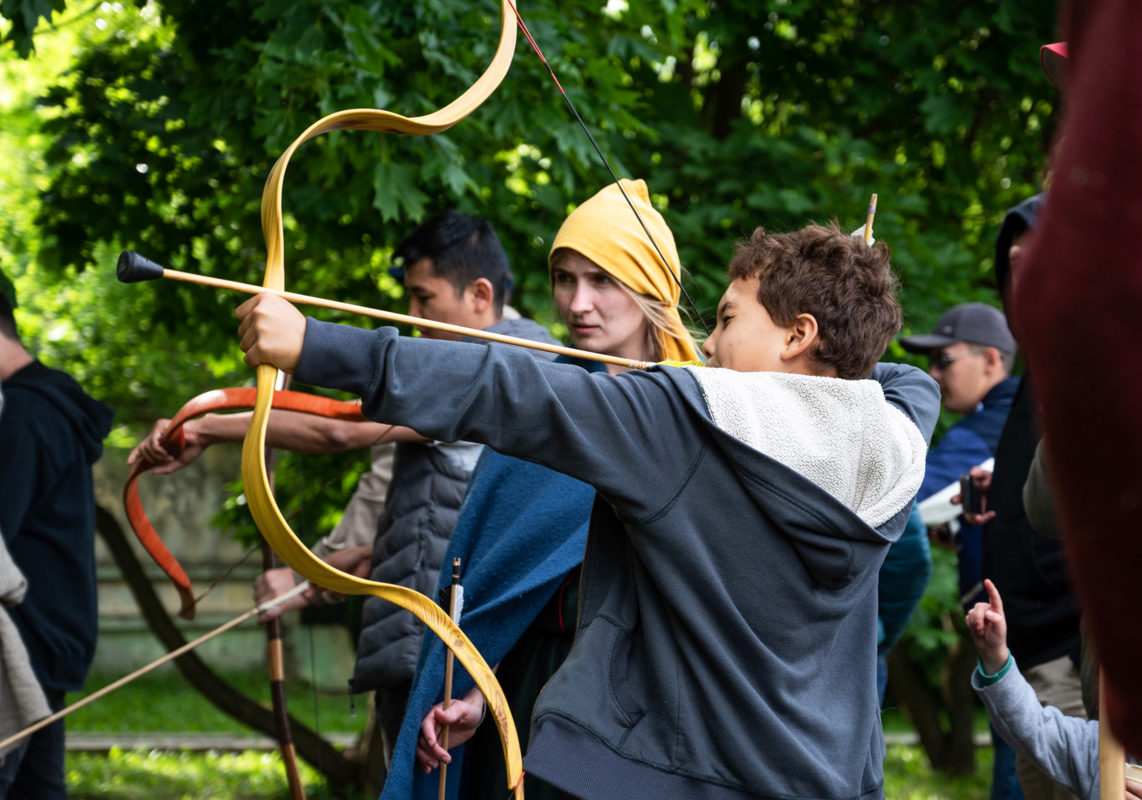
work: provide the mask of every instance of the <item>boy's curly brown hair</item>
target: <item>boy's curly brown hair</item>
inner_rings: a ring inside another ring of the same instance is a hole
[[[729,267],[729,280],[759,278],[757,298],[778,325],[790,325],[801,313],[809,313],[817,320],[819,335],[810,356],[819,364],[835,369],[837,376],[848,379],[867,378],[902,325],[902,311],[895,295],[899,285],[891,271],[888,246],[880,243],[870,247],[863,240],[843,233],[834,222],[827,227],[814,224],[792,233],[768,234],[759,226],[748,241],[738,243]]]

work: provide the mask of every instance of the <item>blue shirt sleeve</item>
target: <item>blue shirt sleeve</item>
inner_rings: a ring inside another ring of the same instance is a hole
[[[958,480],[961,475],[992,457],[993,453],[979,435],[961,425],[957,425],[949,429],[937,445],[931,448],[928,453],[924,478],[917,496],[918,503]]]
[[[932,572],[932,562],[926,529],[914,505],[909,519],[901,536],[889,549],[879,574],[878,599],[878,652],[883,653],[888,651],[900,637],[923,595]]]

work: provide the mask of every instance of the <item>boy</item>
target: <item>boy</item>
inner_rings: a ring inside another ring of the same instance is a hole
[[[792,234],[767,235],[760,229],[734,254],[714,333],[703,347],[713,368],[659,368],[615,376],[539,362],[510,348],[469,346],[399,338],[393,328],[370,332],[308,320],[277,296],[259,295],[237,309],[247,363],[272,363],[308,383],[358,391],[366,414],[405,424],[436,438],[481,441],[502,452],[538,462],[595,486],[598,494],[582,572],[579,631],[573,649],[536,704],[526,768],[533,775],[579,797],[882,798],[883,743],[875,688],[876,574],[889,544],[900,534],[923,475],[926,444],[940,406],[937,385],[918,369],[899,365],[873,366],[901,325],[886,248],[869,246],[832,228],[812,226]]]
[[[989,602],[976,603],[966,616],[966,621],[979,655],[979,663],[972,676],[972,685],[984,703],[995,728],[1010,745],[1058,783],[1085,800],[1096,800],[1100,797],[1099,764],[1099,723],[1064,714],[1054,706],[1040,704],[1033,690],[1020,673],[1007,647],[1006,637],[1007,629],[1002,600],[992,580],[984,580]],[[1126,797],[1130,800],[1142,799],[1142,784],[1126,780]]]

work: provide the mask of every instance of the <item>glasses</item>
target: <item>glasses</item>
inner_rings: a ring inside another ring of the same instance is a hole
[[[946,370],[952,363],[965,357],[981,354],[986,351],[979,348],[974,348],[959,354],[951,355],[942,351],[929,357],[929,363],[930,369],[941,371]]]

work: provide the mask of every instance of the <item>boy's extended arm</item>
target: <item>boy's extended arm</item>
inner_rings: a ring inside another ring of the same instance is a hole
[[[634,513],[655,512],[672,497],[687,474],[686,458],[693,459],[700,450],[698,426],[686,423],[691,416],[685,398],[666,380],[639,372],[616,376],[586,373],[578,366],[541,362],[519,348],[398,337],[392,328],[367,331],[308,319],[296,376],[303,382],[348,390],[362,396],[367,417],[392,420],[444,441],[470,440],[484,443],[501,452],[537,462],[591,484],[613,498],[625,500]],[[676,464],[678,469],[640,469],[642,465]]]
[[[901,411],[916,424],[926,441],[930,441],[939,414],[940,404],[940,394],[938,385],[927,373],[910,365],[882,362],[874,368],[871,378],[880,383],[886,400]]]

